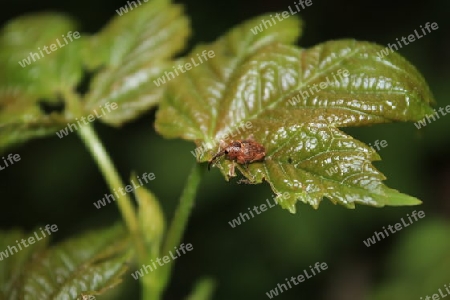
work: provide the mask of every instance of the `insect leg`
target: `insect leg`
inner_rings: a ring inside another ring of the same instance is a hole
[[[231,165],[228,176],[233,177],[235,177],[236,176],[235,171],[235,164],[234,159],[231,164]]]

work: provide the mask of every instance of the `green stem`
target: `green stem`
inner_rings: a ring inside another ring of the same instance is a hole
[[[193,206],[198,188],[201,181],[204,170],[199,163],[196,162],[190,173],[185,186],[173,219],[171,223],[161,253],[166,255],[172,250],[180,244],[184,232]],[[168,265],[161,269],[161,291],[164,290],[170,277],[173,266],[173,261],[168,264]]]
[[[130,199],[127,194],[115,193],[114,192],[125,186],[121,180],[107,152],[90,123],[79,127],[77,132],[96,162],[109,187],[111,192],[116,195],[118,206],[125,224],[129,231],[135,244],[137,256],[139,262],[144,262],[146,255],[145,247],[140,237],[138,222],[136,216],[135,210]],[[64,94],[67,104],[68,110],[78,118],[83,116],[83,112],[79,96],[70,90],[66,90]]]
[[[196,161],[190,173],[185,186],[173,219],[170,225],[164,245],[161,253],[166,254],[180,244],[184,232],[192,209],[197,191],[204,171]],[[78,133],[81,138],[95,160],[109,187],[112,193],[124,186],[107,152],[100,141],[91,124],[79,127]],[[115,193],[117,196],[117,202],[125,223],[134,241],[139,263],[145,263],[146,255],[145,247],[140,236],[140,231],[135,210],[130,199],[127,194]],[[148,300],[159,300],[167,285],[173,266],[173,262],[160,269],[159,280],[155,282],[151,277],[143,278],[143,299]],[[71,91],[67,91],[63,94],[66,98],[68,110],[78,117],[82,117],[82,111],[79,97]]]
[[[147,277],[144,276],[142,282],[143,293],[141,298],[144,300],[160,300],[162,297],[162,290],[160,285],[159,284],[159,280],[156,285],[155,283],[157,282],[156,280],[153,281]],[[147,276],[150,275],[149,273]]]
[[[131,203],[132,203],[128,194],[114,193],[125,186],[121,180],[107,152],[90,124],[82,126],[81,125],[78,131],[79,135],[95,160],[109,187],[111,192],[117,197],[116,201],[125,223],[135,244],[139,262],[144,262],[146,257],[145,253],[146,253],[144,245],[140,236],[140,230],[139,228],[135,210]]]

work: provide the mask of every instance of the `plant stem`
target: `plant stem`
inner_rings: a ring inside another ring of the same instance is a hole
[[[199,163],[195,162],[195,164],[191,170],[180,199],[180,201],[176,210],[168,231],[161,254],[166,255],[177,246],[180,244],[184,232],[193,206],[198,188],[201,181],[204,170]],[[168,265],[161,269],[161,290],[164,290],[168,282],[173,266],[173,261],[168,264]]]
[[[146,252],[144,244],[141,238],[139,226],[136,216],[136,213],[131,201],[127,194],[114,193],[114,191],[124,187],[124,185],[119,176],[106,150],[94,130],[91,124],[78,127],[78,134],[86,146],[96,162],[110,189],[117,197],[117,202],[125,223],[134,241],[139,262],[143,264],[146,263]],[[194,202],[197,191],[204,171],[196,161],[190,173],[180,199],[179,204],[175,212],[174,217],[170,225],[161,253],[166,254],[179,245],[187,224]],[[143,299],[148,300],[159,300],[167,285],[173,266],[173,261],[166,266],[158,271],[159,278],[148,277],[143,279]],[[70,91],[63,92],[67,102],[68,110],[73,113],[76,117],[81,117],[83,113],[78,95]]]
[[[142,284],[143,291],[141,299],[146,300],[158,300],[162,298],[162,290],[160,285],[159,284],[159,280],[156,285],[155,283],[156,281],[152,282],[151,278],[149,281],[148,277],[143,277]],[[150,277],[150,274],[146,275]]]
[[[136,216],[135,210],[130,199],[127,194],[123,195],[120,193],[114,193],[114,191],[124,187],[125,186],[121,180],[107,152],[90,123],[79,127],[77,132],[96,162],[110,189],[111,193],[116,194],[118,206],[125,224],[129,231],[135,244],[138,261],[142,263],[145,261],[146,253],[144,245],[140,237],[138,222]],[[69,89],[63,92],[67,105],[67,109],[76,117],[83,117],[83,112],[79,96]]]
[[[145,253],[146,253],[144,245],[140,237],[140,230],[139,228],[135,210],[131,203],[132,203],[130,197],[126,194],[118,193],[114,193],[114,189],[116,191],[125,186],[121,180],[109,156],[91,125],[91,123],[83,126],[80,126],[78,131],[79,135],[95,160],[109,187],[111,192],[117,197],[116,201],[125,223],[134,241],[139,262],[143,263],[146,257]]]

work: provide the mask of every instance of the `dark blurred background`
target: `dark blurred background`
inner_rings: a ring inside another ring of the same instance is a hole
[[[164,299],[181,299],[189,293],[196,280],[205,275],[213,277],[218,284],[214,299],[267,299],[266,292],[316,262],[327,262],[329,269],[281,294],[277,299],[315,299],[338,300],[367,299],[418,299],[435,293],[446,284],[450,286],[450,175],[449,140],[450,116],[445,116],[419,130],[410,122],[344,130],[367,143],[385,139],[389,146],[378,151],[383,160],[374,164],[388,177],[386,185],[422,199],[424,204],[418,207],[388,207],[379,209],[361,206],[352,211],[324,200],[318,210],[299,202],[295,216],[277,206],[234,229],[227,223],[249,208],[262,203],[273,195],[267,184],[255,186],[225,182],[216,168],[206,174],[184,240],[194,245],[194,251],[176,262],[175,273]],[[55,243],[85,230],[109,225],[120,218],[116,205],[112,204],[99,210],[92,204],[109,191],[95,164],[75,133],[61,140],[55,136],[32,141],[10,151],[23,157],[19,163],[0,172],[0,193],[2,201],[0,212],[1,230],[17,227],[28,230],[43,224],[57,224],[59,229],[53,237]],[[398,51],[422,72],[435,96],[439,108],[450,104],[450,1],[442,0],[416,1],[313,1],[313,5],[300,12],[306,26],[298,45],[306,48],[330,39],[353,38],[385,45],[411,33],[427,22],[437,22],[439,28]],[[193,144],[177,140],[166,140],[154,133],[154,109],[138,120],[117,130],[96,122],[95,126],[124,180],[133,170],[140,174],[153,171],[157,178],[146,186],[159,197],[166,216],[170,221],[187,175],[194,162]],[[192,22],[193,34],[186,52],[199,42],[210,42],[232,27],[250,18],[269,12],[286,10],[295,1],[237,1],[176,0],[183,5]],[[2,26],[9,20],[24,14],[50,10],[65,13],[79,21],[79,32],[96,33],[127,1],[115,0],[80,1],[34,0],[1,1],[0,22]],[[425,211],[426,217],[368,248],[362,242],[384,226],[394,225],[414,209]],[[128,282],[122,286],[120,299],[137,299],[140,287],[127,275]]]

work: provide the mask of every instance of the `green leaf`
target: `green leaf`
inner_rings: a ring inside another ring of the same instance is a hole
[[[198,62],[197,56],[204,51],[214,51],[215,57],[185,73],[169,83],[169,91],[165,99],[161,102],[156,125],[157,131],[169,138],[182,137],[189,140],[207,140],[208,136],[212,134],[216,120],[216,114],[222,97],[226,91],[228,82],[234,73],[249,56],[262,47],[275,42],[293,43],[301,34],[301,21],[295,16],[286,19],[281,23],[277,23],[261,33],[254,35],[251,30],[270,16],[266,15],[253,19],[235,28],[211,45],[197,46],[185,59],[180,61],[181,65],[192,60]],[[189,105],[184,104],[185,99]],[[206,130],[208,134],[203,134]],[[190,82],[191,78],[195,80]]]
[[[121,277],[126,270],[130,259],[129,240],[121,226],[115,226],[108,229],[92,231],[66,241],[46,250],[42,250],[46,242],[38,241],[33,245],[4,260],[12,266],[14,264],[15,268],[1,268],[1,283],[3,296],[9,299],[75,299],[84,295],[98,295],[121,282]],[[13,245],[11,240],[17,237],[17,233],[7,233],[11,237],[7,242]],[[9,262],[10,259],[20,260],[20,263]],[[30,232],[26,237],[35,235]],[[42,234],[37,231],[41,238]],[[21,236],[25,237],[22,232]],[[40,252],[35,249],[39,248]]]
[[[450,267],[450,260],[448,254],[450,251],[450,241],[448,237],[450,233],[450,227],[447,220],[436,219],[434,216],[426,216],[424,220],[419,219],[416,224],[410,211],[411,221],[415,222],[402,233],[399,243],[396,243],[394,250],[390,253],[386,264],[387,268],[383,272],[383,280],[377,285],[375,290],[371,291],[371,295],[366,299],[375,300],[404,299],[420,299],[431,299],[426,297],[427,294],[430,298],[434,294],[439,294],[439,288],[445,293],[445,285],[449,286],[448,275],[448,271]],[[404,220],[407,224],[411,223],[405,215]]]
[[[81,58],[79,54],[81,49],[80,36],[76,35],[78,39],[74,36],[75,23],[64,15],[53,13],[43,13],[16,18],[7,24],[0,33],[0,91],[7,90],[26,93],[35,100],[42,98],[49,100],[57,101],[58,93],[66,89],[73,88],[80,80],[82,73],[82,67]],[[68,35],[73,36],[71,41]]]
[[[54,133],[70,121],[72,121],[58,114],[45,115],[33,101],[32,97],[18,92],[3,90],[0,89],[0,153],[4,152],[9,146],[20,143],[32,138],[41,137]]]
[[[64,116],[56,114],[46,115],[41,111],[38,101],[42,101],[60,103],[59,95],[63,90],[72,88],[79,82],[82,72],[81,59],[78,54],[81,46],[80,39],[72,38],[72,43],[68,37],[68,32],[74,33],[75,26],[73,21],[62,15],[50,13],[20,17],[8,23],[2,30],[0,34],[0,152],[10,145],[25,141],[32,138],[48,135],[60,129],[72,119],[70,115]],[[34,62],[30,57],[30,52],[36,57]],[[24,59],[29,61],[29,65],[23,62]],[[23,68],[19,63],[24,64]]]
[[[203,148],[195,154],[200,162],[210,160],[217,151],[220,140],[244,139],[252,135],[256,141],[264,146],[266,151],[265,161],[237,167],[250,183],[259,183],[265,180],[270,184],[281,206],[295,213],[295,204],[299,200],[317,208],[323,197],[352,209],[357,203],[375,206],[394,205],[412,205],[421,203],[418,199],[400,193],[383,185],[384,176],[370,164],[380,158],[373,149],[340,131],[337,127],[358,126],[395,121],[416,121],[433,112],[429,105],[434,101],[426,82],[417,70],[407,61],[395,53],[380,59],[376,53],[383,48],[372,43],[349,40],[327,42],[306,50],[276,42],[248,53],[239,64],[233,64],[228,56],[221,54],[173,81],[157,115],[156,128],[163,136],[173,138],[178,137],[194,141]],[[216,165],[228,179],[232,165],[231,161],[220,159]],[[220,47],[227,39],[221,39],[212,45],[198,48],[193,53]],[[289,197],[281,197],[286,192]]]
[[[187,299],[188,300],[207,300],[212,299],[212,295],[216,286],[215,281],[209,278],[205,278],[205,279],[200,280],[196,285],[192,293]]]
[[[145,260],[140,262],[144,265],[150,265],[152,261],[156,261],[157,257],[160,255],[161,243],[164,234],[165,226],[165,219],[158,200],[155,195],[142,186],[135,190],[135,195],[139,206],[138,213],[138,218],[140,233],[145,244],[146,248],[146,253]],[[157,297],[148,295],[155,295],[161,292],[161,274],[159,269],[139,278],[143,287],[144,299],[152,299]],[[132,175],[131,181],[136,177],[133,173]]]
[[[18,296],[17,292],[13,292],[21,283],[21,279],[27,272],[26,265],[32,258],[32,257],[37,255],[48,245],[48,239],[42,239],[44,240],[32,244],[28,243],[29,247],[23,247],[21,243],[22,250],[21,251],[16,241],[21,242],[23,238],[27,241],[31,235],[26,235],[23,231],[15,229],[8,232],[2,231],[0,233],[0,299],[16,299]],[[8,247],[11,247],[11,252],[8,251]],[[40,233],[37,229],[36,232]],[[18,251],[16,252],[13,247]]]
[[[154,194],[143,186],[141,186],[135,190],[135,195],[139,206],[138,213],[138,220],[142,237],[145,243],[149,257],[148,262],[158,256],[161,243],[165,228],[165,218],[158,200]],[[131,178],[131,181],[137,181],[134,173]]]
[[[153,0],[138,7],[121,16],[117,16],[99,33],[91,37],[90,46],[85,59],[91,68],[103,66],[99,74],[95,77],[86,101],[86,110],[91,111],[103,105],[107,102],[114,102],[118,103],[118,109],[104,116],[101,121],[111,125],[120,125],[135,118],[158,103],[164,90],[164,86],[159,87],[153,83],[164,71],[172,66],[171,57],[183,48],[190,31],[188,19],[183,15],[182,6],[173,4],[168,0]]]

